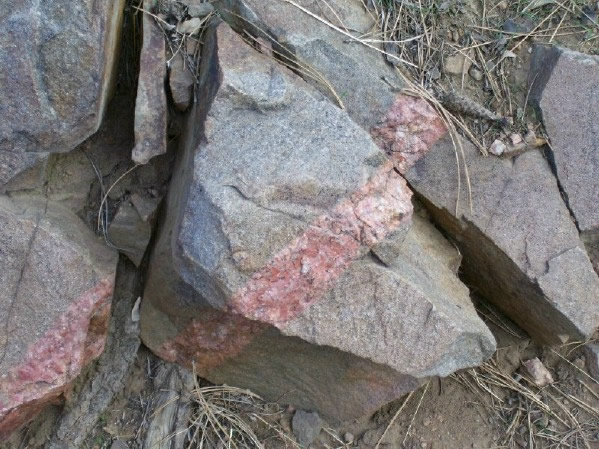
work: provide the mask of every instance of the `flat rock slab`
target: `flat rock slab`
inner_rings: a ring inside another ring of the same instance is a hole
[[[139,164],[146,164],[153,157],[166,153],[167,149],[167,121],[168,115],[165,88],[165,82],[167,74],[166,61],[166,48],[165,38],[162,31],[151,14],[143,13],[143,43],[140,56],[140,67],[135,112],[135,145],[132,152],[132,160]],[[152,1],[146,0],[144,4],[147,11],[151,10]]]
[[[469,280],[480,289],[482,294],[496,303],[516,322],[532,336],[543,342],[557,344],[569,340],[584,339],[593,333],[599,322],[599,279],[593,269],[576,227],[562,198],[555,178],[548,163],[538,151],[532,151],[509,160],[481,156],[471,144],[463,142],[472,190],[472,212],[469,203],[467,187],[463,181],[460,193],[458,189],[458,173],[453,146],[448,136],[432,147],[428,154],[407,171],[406,176],[416,191],[424,198],[436,221],[456,239],[464,258],[464,271]],[[457,212],[458,191],[461,198]],[[462,181],[466,174],[462,171]]]
[[[0,438],[4,437],[30,419],[47,404],[58,399],[66,391],[85,365],[100,355],[103,349],[108,323],[117,259],[116,253],[106,248],[84,225],[76,215],[59,205],[31,199],[15,200],[0,196],[0,246],[2,253],[0,260],[0,314],[2,321],[0,328]]]
[[[443,250],[428,252],[433,225],[417,217],[411,226],[413,210],[408,186],[370,136],[343,111],[293,73],[247,44],[225,24],[207,31],[201,74],[201,98],[210,99],[205,110],[194,107],[167,202],[167,211],[150,264],[142,311],[142,337],[147,346],[165,359],[189,366],[193,361],[199,373],[210,380],[250,388],[270,400],[281,396],[299,408],[316,410],[330,422],[357,418],[417,386],[428,376],[447,375],[457,369],[479,364],[492,354],[496,342],[476,314],[465,289],[452,270],[455,258]]]
[[[5,189],[7,183],[23,171],[38,166],[49,153],[70,151],[97,130],[102,119],[115,69],[124,0],[104,1],[87,0],[75,4],[62,0],[47,2],[25,0],[6,7],[1,14],[0,27],[0,65],[11,70],[3,70],[0,76],[0,117],[0,190]]]
[[[531,99],[541,113],[542,119],[551,142],[550,151],[555,171],[569,207],[576,221],[583,238],[589,247],[596,247],[599,243],[599,57],[587,55],[561,48],[536,45],[534,49],[530,76],[531,84]]]

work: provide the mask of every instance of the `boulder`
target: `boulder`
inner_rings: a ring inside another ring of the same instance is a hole
[[[67,392],[72,382],[87,364],[100,355],[103,349],[108,323],[117,259],[117,255],[96,238],[71,211],[55,203],[32,199],[13,199],[0,196],[0,286],[0,314],[2,321],[0,328],[0,439],[27,422],[48,404],[57,400]]]
[[[223,17],[237,28],[272,42],[273,48],[281,54],[280,60],[293,62],[295,70],[326,94],[327,88],[332,102],[339,102],[329,92],[336,91],[351,118],[371,134],[376,143],[387,153],[438,222],[460,247],[469,281],[527,331],[541,341],[560,344],[561,340],[588,337],[599,324],[599,289],[582,240],[587,241],[587,248],[599,254],[598,245],[588,245],[588,233],[580,236],[560,195],[560,190],[548,164],[540,154],[525,154],[510,160],[483,158],[467,142],[463,142],[474,195],[471,214],[465,180],[465,173],[461,173],[460,208],[457,212],[458,174],[454,149],[442,120],[425,100],[395,93],[403,84],[390,72],[378,50],[351,41],[350,33],[364,34],[373,26],[372,19],[360,1],[331,0],[327,2],[331,14],[323,13],[316,3],[306,0],[294,2],[262,2],[258,0],[223,0],[215,4]],[[578,134],[581,142],[587,139],[577,152],[588,151],[594,123],[588,116],[585,138]],[[586,198],[597,196],[596,177],[587,183]],[[587,167],[574,177],[580,180],[594,169]],[[584,85],[591,84],[596,77],[595,73],[588,75]],[[588,214],[596,214],[597,208],[590,207]],[[594,64],[584,70],[597,72]]]
[[[161,29],[157,24],[152,15],[144,13],[142,22],[143,34],[143,43],[140,56],[140,65],[135,112],[135,145],[132,152],[132,160],[138,164],[146,164],[154,157],[166,153],[167,149],[167,121],[168,115],[165,88],[165,82],[167,76],[165,38]],[[151,10],[152,1],[145,0],[144,7],[147,11]]]
[[[599,264],[599,181],[599,57],[584,54],[561,48],[536,45],[533,52],[530,76],[531,84],[531,99],[539,111],[550,141],[550,158],[561,188],[570,210],[576,221],[582,237],[595,261]]]
[[[477,365],[492,354],[496,342],[476,314],[465,287],[454,274],[455,254],[429,222],[413,214],[411,191],[367,133],[325,97],[279,63],[257,52],[224,23],[207,31],[200,78],[200,97],[207,100],[193,107],[167,200],[165,217],[151,257],[141,313],[142,340],[162,358],[190,366],[208,380],[250,388],[269,400],[280,398],[300,408],[314,410],[330,422],[357,418],[414,388],[430,376],[445,376],[458,369]],[[434,240],[447,246],[429,251]]]
[[[322,23],[290,3],[282,1],[244,0],[221,0],[213,4],[223,18],[237,30],[244,30],[272,45],[278,60],[292,68],[295,72],[326,95],[333,103],[344,106],[351,118],[367,129],[378,123],[379,119],[390,109],[394,99],[391,92],[402,85],[396,71],[383,59],[380,46],[373,45],[369,48],[353,40],[349,36],[367,35],[376,25],[372,15],[366,10],[361,0],[335,0],[326,2],[334,8],[334,13],[323,15],[323,10],[313,0],[297,0],[295,4],[329,20],[333,20],[332,24],[348,34],[343,34]],[[344,30],[352,30],[352,34]]]
[[[32,169],[34,173],[42,170],[49,153],[70,151],[98,129],[109,97],[118,59],[118,48],[124,0],[108,1],[87,0],[75,4],[62,0],[47,2],[25,0],[5,7],[0,14],[0,65],[11,70],[3,70],[0,76],[0,117],[0,190],[34,187],[42,182],[39,176],[31,175],[24,185],[18,178],[24,170]],[[18,183],[17,187],[9,185],[13,180]]]
[[[545,343],[556,344],[590,337],[599,324],[599,279],[592,266],[548,163],[538,151],[531,151],[512,159],[485,158],[469,143],[463,142],[472,192],[471,208],[462,170],[462,187],[458,190],[458,171],[451,139],[445,137],[435,144],[429,152],[405,173],[406,178],[423,199],[437,222],[455,239],[464,258],[464,274],[466,278],[532,336]],[[456,210],[458,191],[461,199]]]

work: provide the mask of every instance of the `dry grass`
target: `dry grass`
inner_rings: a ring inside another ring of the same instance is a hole
[[[214,448],[261,449],[269,446],[264,442],[277,442],[285,447],[300,449],[296,441],[279,422],[285,411],[277,404],[267,403],[257,395],[247,390],[225,386],[209,386],[201,387],[197,383],[193,394],[194,410],[188,430],[188,449]]]
[[[409,63],[400,65],[401,72],[415,85],[442,101],[445,92],[463,92],[468,84],[468,95],[476,99],[482,107],[500,116],[515,120],[513,130],[525,131],[526,101],[522,102],[522,95],[515,96],[513,83],[509,81],[509,73],[518,63],[517,50],[526,42],[554,43],[567,37],[567,44],[578,50],[599,53],[599,25],[588,16],[576,0],[549,0],[543,7],[539,1],[524,1],[487,0],[475,1],[419,0],[399,2],[392,0],[363,0],[378,22],[378,29],[363,39],[380,42],[387,54]],[[502,127],[479,119],[465,117],[458,111],[453,111],[457,117],[451,120],[483,152],[498,135]],[[457,55],[463,60],[462,74],[458,76],[448,76],[444,71],[446,60]],[[471,65],[482,79],[480,83],[466,83],[469,79],[467,65]],[[397,59],[388,57],[389,61],[395,64]],[[586,15],[586,22],[580,19]]]
[[[482,405],[489,413],[495,425],[504,430],[503,436],[498,447],[505,448],[535,447],[552,448],[590,448],[599,431],[599,410],[583,400],[567,391],[567,387],[557,382],[540,389],[530,380],[518,374],[507,374],[501,371],[495,357],[480,367],[456,374],[451,377],[473,393],[479,398],[478,405]],[[588,382],[598,383],[587,374],[556,351],[550,350],[555,354],[569,363],[575,371],[588,378]],[[597,396],[587,382],[578,380],[593,396]]]

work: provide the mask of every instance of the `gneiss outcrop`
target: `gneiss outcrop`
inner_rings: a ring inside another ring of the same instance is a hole
[[[593,270],[580,235],[569,213],[549,164],[541,154],[524,154],[511,160],[482,157],[468,142],[463,141],[472,192],[471,205],[463,166],[459,168],[462,182],[460,192],[454,145],[438,115],[425,101],[396,93],[402,85],[400,80],[390,77],[381,57],[372,62],[370,58],[376,51],[357,43],[349,43],[347,36],[316,18],[321,16],[309,1],[270,3],[257,0],[226,0],[215,3],[223,16],[241,32],[251,33],[268,41],[298,67],[297,72],[313,81],[314,75],[301,70],[302,65],[325,75],[329,94],[334,91],[340,94],[349,115],[372,136],[391,159],[432,214],[435,220],[457,243],[464,258],[464,273],[469,282],[535,338],[548,343],[578,340],[591,336],[599,322],[599,279]],[[580,207],[589,219],[597,210],[596,164],[590,162],[574,177],[579,180],[591,178],[577,193]],[[365,34],[373,25],[370,15],[352,2],[334,2],[338,22]],[[574,125],[585,142],[578,141],[575,152],[586,154],[589,159],[597,157],[596,138],[592,132],[593,113],[586,115],[585,126]],[[584,84],[557,82],[572,89],[590,85],[597,76],[588,75]],[[594,71],[594,58],[587,58],[585,73]],[[595,111],[599,104],[590,96],[584,101]],[[585,241],[591,240],[589,230],[581,228]],[[368,69],[360,68],[368,60]],[[456,210],[458,195],[462,200]]]
[[[0,191],[33,188],[42,184],[45,165],[49,154],[70,151],[97,130],[101,122],[114,82],[114,74],[118,59],[124,0],[114,0],[103,2],[85,1],[72,4],[66,1],[37,2],[26,0],[11,5],[1,12],[0,37],[0,98],[0,156]]]
[[[71,383],[87,364],[102,353],[109,319],[117,259],[117,254],[99,241],[77,216],[62,206],[39,199],[15,200],[0,196],[0,244],[2,256],[0,275],[0,315],[2,319],[0,330],[0,439],[5,437],[67,391]]]
[[[22,2],[0,16],[0,62],[11,69],[0,75],[0,278],[0,440],[21,428],[48,404],[64,400],[78,378],[87,380],[59,420],[48,447],[78,446],[114,395],[137,351],[139,329],[143,343],[159,357],[191,369],[209,381],[250,389],[267,399],[316,413],[330,423],[360,418],[432,378],[484,363],[495,351],[495,338],[477,314],[464,281],[506,313],[538,342],[555,344],[587,338],[599,327],[598,144],[598,59],[556,48],[537,48],[534,53],[530,98],[541,114],[551,144],[545,154],[534,149],[510,158],[485,157],[463,139],[464,160],[457,164],[454,143],[437,111],[426,100],[401,92],[404,85],[394,66],[403,64],[397,57],[381,55],[377,43],[357,43],[353,36],[370,32],[376,24],[361,0],[327,0],[336,14],[323,14],[313,1],[220,0],[213,2],[144,2],[138,82],[119,78],[121,89],[110,105],[124,2],[87,1],[78,4]],[[113,321],[109,325],[118,251],[132,261],[120,258]],[[183,39],[176,55],[170,39]],[[161,439],[161,432],[151,432],[147,442]],[[108,340],[110,348],[93,367]],[[111,382],[105,395],[101,382]]]
[[[164,359],[191,366],[210,381],[247,387],[271,400],[280,397],[299,407],[317,410],[328,419],[335,421],[359,417],[418,385],[429,376],[445,376],[458,369],[479,364],[494,351],[494,339],[475,312],[466,290],[450,267],[455,266],[455,251],[427,221],[413,215],[412,195],[405,182],[370,137],[348,115],[287,68],[248,45],[224,22],[206,31],[199,97],[204,100],[192,111],[171,186],[164,223],[152,254],[142,308],[142,341]]]

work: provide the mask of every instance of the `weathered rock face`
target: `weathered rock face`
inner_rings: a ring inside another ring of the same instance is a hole
[[[30,419],[48,403],[56,400],[67,391],[72,380],[81,372],[82,368],[102,352],[107,328],[117,260],[116,253],[106,248],[83,224],[72,212],[54,203],[31,199],[15,200],[0,196],[0,286],[0,314],[2,321],[0,328],[0,438],[4,437]]]
[[[531,98],[540,111],[544,125],[551,141],[551,157],[557,177],[567,202],[589,251],[599,264],[599,177],[599,58],[556,47],[546,47],[537,45],[534,50],[531,74]]]
[[[341,95],[348,114],[363,128],[368,131],[431,210],[436,219],[459,244],[471,282],[531,334],[542,341],[559,343],[562,339],[588,337],[599,324],[597,277],[593,272],[579,234],[560,196],[559,188],[547,162],[539,155],[522,155],[513,162],[481,157],[466,143],[467,161],[474,191],[473,214],[463,212],[469,208],[466,188],[460,192],[461,208],[456,214],[458,176],[453,147],[442,122],[432,107],[423,100],[393,93],[391,86],[400,87],[402,82],[392,77],[377,51],[355,43],[349,45],[347,37],[311,16],[323,17],[322,11],[310,0],[294,2],[302,8],[283,2],[262,2],[258,0],[225,0],[214,4],[225,18],[236,26],[271,42],[273,47],[290,59],[312,70],[312,76],[302,75],[307,79],[314,78],[314,73],[322,74],[328,86]],[[329,4],[337,15],[323,16],[341,29],[337,19],[349,29],[366,32],[371,19],[361,3],[330,0]],[[586,124],[575,136],[581,144],[564,168],[597,155],[589,141],[595,122],[591,113]],[[577,191],[578,196],[585,187],[584,202],[597,197],[596,176]],[[594,171],[591,161],[579,174],[570,173],[580,184]],[[587,71],[596,71],[596,64],[588,62]],[[585,86],[597,76],[586,74]],[[597,207],[591,207],[586,215],[596,214]],[[590,96],[583,102],[591,102],[594,97]],[[586,245],[589,250],[598,245]],[[588,243],[588,233],[583,236]]]
[[[96,131],[101,121],[108,96],[118,53],[118,44],[124,0],[109,1],[91,0],[74,4],[65,1],[37,2],[28,0],[7,5],[0,14],[0,66],[9,68],[0,74],[0,114],[2,118],[0,125],[0,190],[12,187],[8,183],[15,178],[19,188],[35,186],[40,180],[34,176],[24,181],[18,178],[22,171],[35,167],[42,169],[48,153],[69,151]]]
[[[139,266],[151,237],[152,233],[152,222],[149,218],[145,219],[131,200],[121,203],[117,212],[110,225],[108,235],[111,243],[118,248],[137,266]],[[157,207],[158,201],[154,200],[152,203]],[[138,201],[142,201],[138,195],[137,194]]]
[[[472,213],[470,212],[466,187],[462,186],[460,211],[456,212],[458,174],[450,138],[444,138],[405,175],[410,183],[427,202],[436,219],[456,240],[464,257],[464,273],[480,289],[482,294],[491,299],[522,327],[539,340],[551,343],[590,336],[599,322],[599,279],[594,271],[547,162],[539,152],[530,152],[510,160],[480,157],[472,145],[463,143],[472,187]]]
[[[287,2],[271,2],[259,0],[222,0],[213,4],[227,22],[239,30],[245,29],[272,45],[275,53],[282,63],[290,65],[297,73],[336,103],[341,100],[351,118],[367,129],[377,124],[380,118],[390,109],[393,102],[392,89],[402,84],[396,73],[385,61],[381,53],[355,42],[348,43],[348,37],[316,20]],[[361,1],[342,1],[336,0],[331,2],[335,11],[333,25],[356,32],[367,34],[375,25],[373,18],[364,8]],[[320,15],[322,11],[312,0],[300,0],[295,3]]]
[[[164,84],[166,79],[166,59],[165,41],[162,31],[155,22],[154,18],[149,14],[143,14],[143,44],[140,57],[140,70],[139,74],[135,113],[135,146],[132,152],[132,160],[139,164],[146,164],[153,157],[166,153],[167,149],[167,106],[165,88]],[[145,10],[150,11],[153,1],[146,0],[144,4]]]
[[[194,362],[196,370],[209,380],[244,386],[272,400],[285,394],[285,401],[318,412],[333,422],[358,417],[420,384],[427,376],[446,375],[457,369],[478,364],[494,351],[494,339],[474,311],[466,289],[454,275],[455,255],[428,221],[412,216],[411,191],[367,133],[358,127],[345,113],[287,69],[259,53],[223,24],[207,33],[201,76],[201,97],[212,100],[192,112],[186,142],[175,173],[159,238],[153,251],[142,307],[142,337],[147,346],[165,359],[188,365]],[[431,252],[431,241],[442,243]]]

